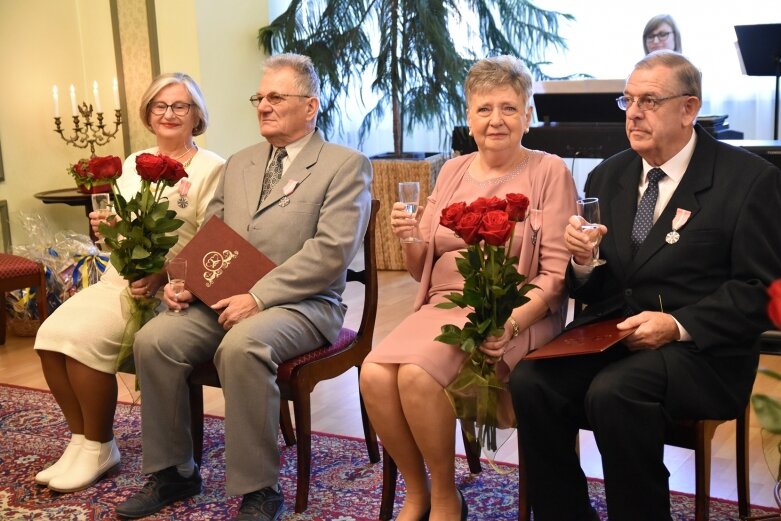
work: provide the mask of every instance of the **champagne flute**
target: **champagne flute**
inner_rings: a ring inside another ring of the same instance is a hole
[[[187,270],[187,259],[175,258],[170,260],[166,268],[168,279],[177,298],[185,290],[185,282]],[[182,315],[187,314],[186,310],[182,310],[177,308],[177,309],[167,311],[167,314],[176,315]]]
[[[418,234],[416,218],[420,194],[420,183],[416,181],[414,182],[400,182],[398,186],[399,196],[399,201],[404,204],[406,213],[411,214],[410,219],[415,221],[413,229],[408,236],[401,239],[401,243],[415,243],[422,242]]]
[[[112,203],[110,194],[106,193],[91,194],[92,205],[93,211],[97,212],[101,220],[106,221],[112,213]],[[94,242],[100,247],[105,246],[105,240],[102,236]]]
[[[599,200],[595,197],[580,199],[577,202],[578,215],[585,221],[581,225],[581,230],[589,236],[591,240],[592,250],[592,260],[589,266],[600,266],[606,264],[606,260],[599,258],[599,245],[602,235],[599,231],[600,217]]]

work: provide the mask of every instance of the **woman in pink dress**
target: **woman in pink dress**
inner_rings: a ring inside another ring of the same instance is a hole
[[[455,308],[447,310],[434,307],[450,292],[463,290],[463,279],[456,269],[455,260],[467,245],[450,230],[438,224],[442,209],[455,202],[471,202],[479,197],[503,197],[508,193],[523,193],[530,199],[530,209],[542,210],[541,224],[531,228],[531,218],[515,226],[512,255],[519,256],[518,270],[537,288],[526,294],[531,299],[513,312],[501,337],[490,337],[480,348],[488,355],[497,358],[497,374],[505,383],[509,372],[526,353],[552,339],[562,330],[565,316],[564,276],[569,256],[561,236],[569,216],[575,214],[576,189],[569,170],[559,157],[525,148],[521,142],[531,123],[532,78],[523,63],[515,57],[500,56],[481,60],[470,69],[465,84],[468,126],[477,144],[478,152],[452,159],[444,165],[423,211],[418,231],[423,242],[403,244],[405,264],[412,277],[420,282],[413,312],[372,351],[361,368],[361,390],[371,420],[384,445],[397,464],[406,482],[406,499],[397,520],[435,520],[466,519],[467,506],[455,483],[455,414],[444,390],[457,374],[466,355],[456,346],[434,341],[443,324],[464,325],[468,309]],[[391,226],[398,237],[406,237],[411,231],[409,216],[401,203],[395,203],[391,213]]]

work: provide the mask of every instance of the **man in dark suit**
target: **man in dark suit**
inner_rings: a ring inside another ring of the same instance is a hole
[[[315,125],[319,107],[320,84],[309,57],[284,53],[267,59],[258,92],[249,99],[256,107],[261,133],[267,140],[240,151],[227,160],[222,177],[206,213],[218,216],[278,265],[254,284],[248,293],[227,297],[210,307],[185,292],[176,297],[170,284],[165,288],[165,299],[170,308],[189,308],[183,317],[162,313],[143,327],[135,339],[134,356],[143,394],[142,407],[143,472],[152,474],[144,488],[116,508],[118,515],[135,518],[153,514],[171,503],[200,493],[201,477],[193,459],[187,379],[195,365],[214,359],[225,396],[226,487],[228,494],[244,496],[237,520],[275,521],[283,512],[283,498],[279,483],[279,456],[277,440],[280,401],[275,374],[279,363],[336,340],[347,310],[340,297],[346,285],[346,269],[360,247],[370,217],[371,164],[367,158],[354,150],[325,142]]]
[[[510,381],[527,469],[531,504],[537,521],[596,520],[589,501],[586,481],[574,448],[578,427],[587,422],[594,432],[603,463],[609,520],[670,520],[668,472],[663,463],[664,428],[674,419],[733,419],[745,408],[752,388],[759,355],[758,336],[771,327],[766,314],[768,283],[781,275],[781,226],[776,224],[781,213],[781,172],[763,159],[717,141],[694,122],[701,105],[701,74],[685,57],[671,51],[657,51],[636,65],[617,104],[626,111],[626,129],[631,148],[603,162],[588,176],[586,196],[599,198],[603,225],[595,232],[581,230],[582,219],[573,215],[565,231],[565,242],[573,257],[567,276],[571,296],[587,306],[570,327],[614,317],[625,317],[617,328],[634,330],[623,342],[598,355],[523,361],[515,368]],[[599,252],[607,262],[602,266],[590,267],[593,233],[602,234]]]

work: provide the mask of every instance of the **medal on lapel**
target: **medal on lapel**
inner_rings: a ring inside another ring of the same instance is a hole
[[[180,182],[178,191],[179,197],[177,200],[177,206],[183,209],[188,208],[189,202],[187,196],[191,183],[189,179],[183,178]]]
[[[679,229],[683,227],[688,220],[691,214],[691,211],[686,210],[679,208],[676,210],[676,214],[672,222],[672,231],[667,234],[665,239],[668,244],[674,244],[678,242],[680,238],[680,234],[678,232]]]
[[[279,206],[284,208],[290,204],[290,200],[289,196],[294,192],[298,184],[298,181],[291,179],[286,184],[283,189],[283,196],[280,200],[278,204]]]

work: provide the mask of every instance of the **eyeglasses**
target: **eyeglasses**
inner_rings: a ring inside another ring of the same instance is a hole
[[[654,40],[658,39],[659,42],[666,42],[668,38],[674,32],[668,31],[662,31],[655,33],[651,34],[646,37],[646,42],[651,44]]]
[[[266,95],[262,95],[256,94],[251,96],[249,100],[254,107],[258,107],[264,99],[272,105],[277,105],[283,101],[288,97],[309,98],[313,96],[306,95],[292,94],[284,94],[272,92]]]
[[[658,98],[647,96],[642,96],[637,98],[629,96],[621,96],[615,99],[619,108],[625,111],[627,110],[636,102],[639,109],[643,111],[654,111],[665,101],[677,98],[692,96],[689,94],[678,95]]]
[[[181,102],[176,102],[170,105],[163,102],[155,102],[150,104],[150,112],[155,115],[164,115],[167,111],[169,107],[176,116],[184,116],[188,114],[192,105],[192,104]]]

